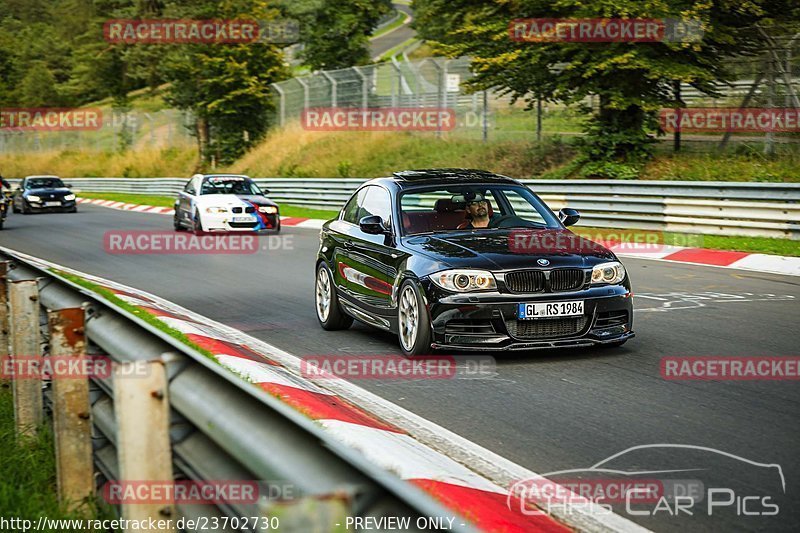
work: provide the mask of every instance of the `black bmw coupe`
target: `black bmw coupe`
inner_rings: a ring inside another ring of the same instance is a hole
[[[451,350],[522,350],[599,345],[619,346],[634,336],[632,294],[626,269],[611,250],[580,237],[565,228],[579,221],[579,212],[564,207],[556,216],[533,191],[516,180],[484,171],[461,169],[436,169],[397,172],[391,177],[375,179],[362,184],[345,205],[337,218],[323,224],[316,265],[315,302],[317,317],[324,330],[347,329],[354,319],[398,334],[403,354],[414,355],[429,353],[433,347]]]

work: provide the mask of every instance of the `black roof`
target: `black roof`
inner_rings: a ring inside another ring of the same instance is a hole
[[[518,183],[511,178],[493,173],[488,171],[476,169],[450,168],[439,168],[437,169],[422,169],[393,172],[393,176],[398,179],[407,182],[434,181],[447,181],[451,180],[464,182],[465,181],[483,181],[509,183]]]

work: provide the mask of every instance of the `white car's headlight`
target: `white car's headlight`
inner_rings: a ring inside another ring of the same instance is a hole
[[[75,200],[76,196],[75,194],[68,194],[64,196],[64,200],[66,201],[70,201]]]
[[[274,214],[278,212],[278,211],[277,207],[271,206],[262,206],[258,208],[259,212],[269,214]]]
[[[28,194],[27,199],[29,202],[40,202],[41,200],[42,199],[38,196],[34,195],[29,195]]]
[[[210,214],[220,214],[227,213],[227,208],[223,207],[206,207],[206,212]]]
[[[496,289],[496,282],[492,273],[488,271],[467,269],[454,269],[439,272],[431,275],[432,281],[440,287],[450,291],[459,292],[466,292],[490,290]]]
[[[603,284],[616,284],[620,283],[624,280],[626,273],[624,266],[618,262],[609,262],[597,265],[593,267],[591,281],[592,285]]]

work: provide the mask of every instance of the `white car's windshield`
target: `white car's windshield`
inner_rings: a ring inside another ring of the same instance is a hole
[[[250,179],[235,177],[210,177],[203,181],[200,193],[201,195],[216,194],[253,195],[259,195],[263,194],[256,184]]]

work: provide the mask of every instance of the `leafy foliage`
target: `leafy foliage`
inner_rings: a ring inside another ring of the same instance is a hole
[[[473,89],[497,88],[516,99],[526,99],[531,105],[538,99],[578,104],[590,95],[599,96],[599,111],[587,125],[583,162],[585,175],[630,175],[650,154],[651,141],[645,133],[654,123],[654,115],[660,108],[682,106],[673,88],[676,82],[687,83],[706,94],[714,95],[716,84],[733,78],[728,59],[737,56],[753,56],[765,47],[765,37],[756,24],[769,32],[781,32],[777,25],[796,26],[800,20],[800,7],[795,0],[610,0],[500,0],[490,3],[473,0],[413,0],[417,16],[415,26],[422,36],[434,42],[438,50],[450,56],[471,55],[476,76],[470,83]],[[509,36],[509,22],[519,18],[605,18],[674,19],[698,21],[705,35],[697,42],[625,43],[514,42]]]

